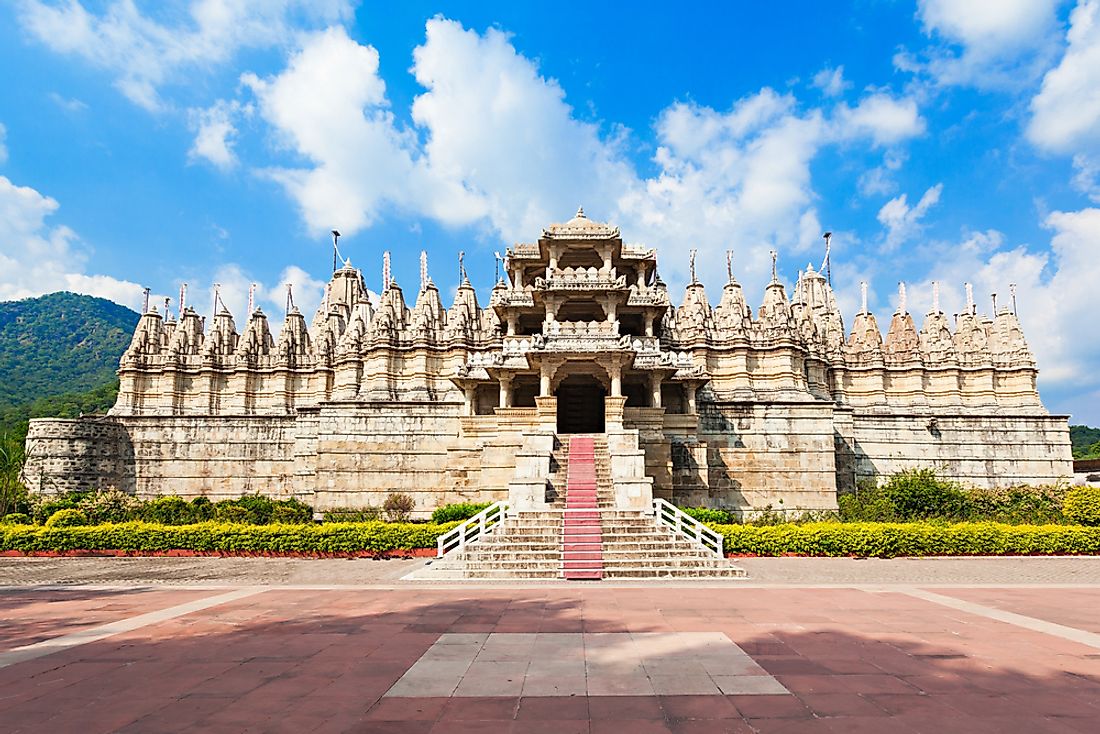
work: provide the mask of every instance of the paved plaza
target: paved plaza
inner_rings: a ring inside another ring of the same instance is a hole
[[[0,559],[0,729],[6,732],[550,732],[983,732],[1096,732],[1100,728],[1100,559],[745,559],[748,581],[670,583],[421,584],[398,580],[422,561],[311,561],[161,558],[157,559]]]

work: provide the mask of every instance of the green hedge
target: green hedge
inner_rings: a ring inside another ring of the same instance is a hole
[[[295,524],[248,525],[209,522],[191,525],[162,525],[140,522],[128,522],[83,527],[0,526],[0,551],[13,550],[20,551],[119,550],[145,552],[175,550],[218,552],[352,553],[365,551],[377,553],[435,547],[437,537],[458,524],[396,523],[373,522],[306,525]]]
[[[971,523],[824,523],[761,526],[708,524],[724,536],[726,553],[772,556],[791,554],[814,556],[854,556],[877,557],[950,555],[1017,555],[1100,554],[1100,527],[1061,525],[1012,525],[987,522]]]

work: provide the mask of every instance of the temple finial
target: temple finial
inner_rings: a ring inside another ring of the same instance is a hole
[[[860,281],[861,295],[861,314],[868,314],[868,285],[866,281]]]
[[[973,315],[976,311],[976,306],[974,302],[972,283],[966,282],[965,286],[967,309],[967,313]]]
[[[583,206],[578,206],[578,209],[575,218],[586,218],[585,212],[584,211]]]
[[[464,251],[459,251],[458,256],[460,283],[463,284],[468,283],[468,279],[464,264]]]
[[[420,288],[422,291],[426,289],[428,284],[428,259],[426,250],[422,250],[420,254]]]
[[[772,250],[770,251],[772,262],[772,283],[778,282],[777,269],[777,250]]]
[[[997,315],[997,293],[995,292],[991,294],[992,302],[992,314],[995,318]]]
[[[732,250],[727,250],[726,255],[727,273],[728,283],[731,284],[734,282],[732,270]]]
[[[691,282],[692,286],[697,283],[695,264],[697,250],[693,247],[689,252],[689,267]]]
[[[932,281],[932,313],[936,314],[940,313],[940,290],[938,281]]]
[[[1016,283],[1010,283],[1009,285],[1011,297],[1013,315],[1017,316],[1016,287]]]
[[[251,283],[249,287],[248,296],[248,315],[250,318],[254,310],[256,283]]]
[[[903,281],[899,281],[898,302],[898,308],[897,313],[900,315],[907,313],[907,296],[905,284]]]
[[[386,250],[383,254],[383,270],[382,274],[383,288],[383,292],[389,288],[391,281],[391,271],[390,252]]]

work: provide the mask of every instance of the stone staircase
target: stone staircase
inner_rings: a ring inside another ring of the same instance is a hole
[[[677,536],[670,528],[643,511],[615,509],[607,438],[602,435],[575,435],[556,438],[551,462],[549,507],[545,510],[510,513],[505,523],[475,542],[438,560],[413,574],[412,578],[439,580],[462,579],[508,580],[540,579],[579,580],[678,578],[744,578],[745,572],[725,559],[715,557],[695,543]]]
[[[603,576],[602,531],[597,488],[597,463],[594,438],[590,436],[573,436],[569,442],[566,499],[562,527],[562,576],[568,580],[600,580]]]

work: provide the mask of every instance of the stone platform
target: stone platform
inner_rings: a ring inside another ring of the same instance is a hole
[[[221,585],[216,564],[201,558],[207,585],[8,586],[3,589],[4,618],[0,625],[0,719],[8,732],[445,732],[666,733],[711,732],[1094,732],[1100,717],[1100,625],[1091,612],[1100,602],[1096,559],[899,559],[872,564],[825,559],[818,577],[842,583],[828,588],[795,580],[818,559],[779,559],[754,565],[770,583],[568,586],[449,587],[418,584],[281,586]],[[0,560],[0,582],[27,568],[45,568],[61,579],[65,565],[89,569],[120,565],[94,559],[43,562]],[[386,564],[310,561],[311,575],[332,577],[333,569],[377,569]],[[1035,584],[981,583],[996,578],[1030,579]],[[879,583],[892,575],[910,576],[909,583]],[[167,577],[179,585],[190,577],[178,570]],[[265,560],[266,567],[301,565]],[[200,561],[179,558],[181,570]]]

